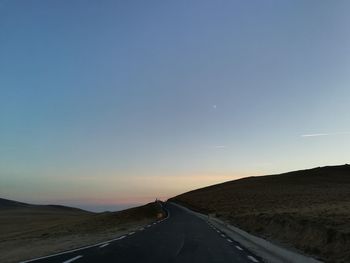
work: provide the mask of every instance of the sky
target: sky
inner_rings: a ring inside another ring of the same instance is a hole
[[[165,199],[196,188],[248,176],[271,174],[312,167],[348,163],[350,154],[350,1],[305,1],[256,0],[228,1],[188,0],[166,1],[92,1],[0,0],[0,197],[34,203],[51,203],[75,206],[95,211],[115,210],[152,201],[156,198]]]

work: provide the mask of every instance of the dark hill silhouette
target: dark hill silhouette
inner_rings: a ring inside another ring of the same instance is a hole
[[[22,209],[26,209],[27,212],[31,210],[37,210],[55,212],[53,211],[62,212],[67,212],[86,213],[92,213],[81,209],[60,205],[38,205],[25,203],[6,199],[2,198],[0,198],[0,211],[3,210]]]
[[[18,208],[29,207],[30,205],[25,203],[14,201],[6,199],[0,198],[0,210],[5,209],[11,209]]]

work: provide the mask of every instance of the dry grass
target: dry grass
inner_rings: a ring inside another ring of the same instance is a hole
[[[250,232],[285,245],[295,247],[304,252],[320,258],[328,262],[350,262],[350,165],[318,168],[278,175],[246,178],[192,191],[176,197],[173,200],[199,211],[207,213],[212,213],[226,221]]]
[[[157,216],[161,211],[159,206],[155,203],[151,203],[147,205],[118,212],[111,212],[95,214],[86,212],[79,210],[72,210],[58,209],[54,207],[38,206],[23,207],[12,209],[2,209],[0,215],[0,262],[14,262],[50,254],[95,243],[114,238],[148,223],[155,220]]]

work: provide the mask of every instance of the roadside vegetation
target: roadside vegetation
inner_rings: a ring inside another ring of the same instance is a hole
[[[112,239],[138,228],[153,221],[162,216],[162,210],[159,204],[155,202],[142,206],[116,212],[93,213],[78,209],[61,206],[44,206],[32,205],[1,199],[0,200],[0,262],[15,262],[47,255]]]
[[[350,165],[317,168],[276,175],[244,178],[188,192],[171,199],[173,201],[203,213],[211,214],[231,224],[239,227],[249,232],[288,247],[292,247],[327,262],[350,262]]]

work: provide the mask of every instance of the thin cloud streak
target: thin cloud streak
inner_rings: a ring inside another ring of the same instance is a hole
[[[334,133],[320,133],[308,134],[304,134],[300,136],[304,138],[311,137],[315,137],[328,136],[341,135],[345,135],[350,134],[350,132],[338,132]]]
[[[328,136],[331,134],[323,133],[316,133],[314,134],[304,134],[300,136],[303,137],[317,137],[324,136]]]

